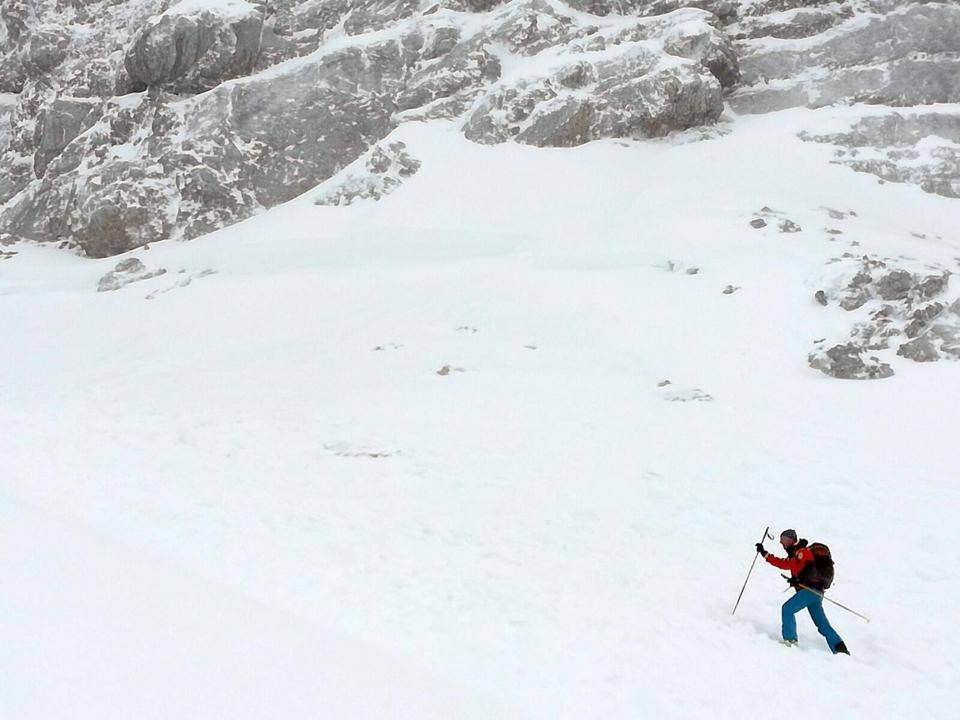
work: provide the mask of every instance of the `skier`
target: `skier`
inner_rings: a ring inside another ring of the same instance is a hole
[[[782,606],[782,625],[783,645],[794,646],[798,644],[795,614],[802,609],[807,609],[820,634],[824,637],[833,653],[850,654],[845,644],[830,624],[823,609],[822,595],[824,588],[815,569],[813,554],[806,540],[800,539],[792,528],[781,532],[780,542],[787,554],[787,558],[779,558],[767,552],[761,543],[756,543],[756,549],[768,563],[778,568],[790,571],[791,577],[789,582],[797,593]],[[801,584],[811,589],[800,588]]]

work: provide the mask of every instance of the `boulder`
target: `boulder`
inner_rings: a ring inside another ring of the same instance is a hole
[[[871,356],[865,357],[863,349],[850,343],[832,346],[829,350],[812,353],[808,359],[810,366],[832,377],[840,379],[882,379],[891,377],[894,373],[890,366]]]
[[[166,274],[166,270],[162,268],[151,271],[137,258],[128,258],[119,262],[114,269],[101,277],[98,283],[97,292],[104,292],[116,291],[129,284]]]
[[[919,362],[932,362],[940,359],[940,355],[932,339],[929,335],[924,335],[915,338],[905,343],[901,344],[897,351],[897,355]]]
[[[739,58],[729,37],[706,22],[700,23],[682,23],[671,29],[666,36],[664,42],[665,51],[676,56],[696,61],[715,76],[723,88],[730,88],[738,84],[740,77]]]
[[[226,80],[247,74],[253,69],[259,52],[262,18],[258,8],[241,0],[225,0],[220,5],[206,4],[199,0],[183,0],[151,20],[138,33],[125,55],[124,66],[133,91],[150,86],[161,86],[176,93],[198,93],[211,89]]]
[[[908,297],[913,287],[914,283],[913,275],[909,272],[904,270],[894,270],[881,277],[875,284],[876,291],[880,298],[887,301],[898,300],[903,300]]]

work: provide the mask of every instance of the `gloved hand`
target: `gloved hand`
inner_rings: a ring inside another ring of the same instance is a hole
[[[788,579],[788,584],[795,589],[799,589],[800,581],[798,577],[792,577]]]
[[[756,543],[756,550],[761,556],[765,558],[766,557],[768,553],[765,549],[762,543]]]

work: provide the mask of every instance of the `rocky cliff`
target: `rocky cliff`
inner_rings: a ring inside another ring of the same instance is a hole
[[[416,3],[277,2],[256,4],[235,0],[144,1],[124,3],[18,2],[4,7],[3,90],[17,99],[6,103],[10,126],[4,148],[0,200],[6,204],[0,222],[8,234],[35,240],[74,243],[94,258],[120,253],[158,239],[194,237],[290,199],[328,179],[370,149],[401,122],[437,117],[462,123],[468,138],[487,144],[514,140],[535,145],[569,146],[604,137],[652,136],[716,121],[723,109],[722,90],[739,78],[736,53],[714,14],[693,7],[654,17],[596,17],[547,0],[525,0],[508,3],[451,2],[426,6]]]
[[[928,109],[960,97],[960,7],[953,3],[882,0],[757,0],[737,3],[724,0],[427,0],[179,0],[9,0],[3,4],[0,35],[0,231],[7,236],[78,247],[89,256],[103,258],[161,239],[196,237],[292,198],[332,178],[363,155],[385,152],[376,144],[401,123],[437,119],[457,124],[467,138],[479,143],[519,142],[537,146],[568,147],[601,138],[643,138],[716,123],[728,104],[737,113],[769,112],[791,106],[865,102],[886,108],[845,131],[806,139],[836,145],[838,161],[891,180],[917,183],[930,192],[958,195],[958,115]]]

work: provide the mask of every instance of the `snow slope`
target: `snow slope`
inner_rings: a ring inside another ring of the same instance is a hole
[[[505,707],[480,715],[565,718],[739,718],[802,711],[815,687],[817,715],[951,718],[960,634],[953,618],[960,581],[950,533],[958,505],[956,446],[960,367],[888,358],[898,374],[884,381],[842,382],[808,368],[812,340],[846,334],[851,315],[813,302],[814,291],[841,278],[844,251],[960,270],[960,203],[909,186],[886,184],[831,163],[830,149],[795,137],[855,117],[856,107],[727,119],[718,130],[647,142],[600,142],[569,150],[472,145],[447,123],[405,125],[393,135],[423,167],[381,202],[317,208],[309,195],[195,242],[158,244],[130,255],[168,273],[112,292],[95,293],[98,278],[115,265],[22,245],[1,266],[0,493],[85,524],[130,546],[125,559],[157,557],[191,574],[153,575],[152,583],[189,594],[192,576],[257,600],[258,642],[275,633],[297,653],[312,653],[309,636],[288,640],[302,622],[410,662]],[[730,614],[757,540],[766,524],[830,543],[839,564],[833,596],[874,619],[870,626],[832,606],[826,611],[854,655],[832,658],[807,618],[800,619],[801,648],[777,646],[783,584],[772,567],[758,565],[735,618]],[[291,706],[251,716],[315,717],[313,687],[296,697],[301,667],[263,677],[258,700],[283,697]],[[345,703],[361,678],[382,678],[359,653],[344,660]],[[107,688],[57,700],[99,719],[110,697]],[[804,227],[798,234],[748,225],[764,205]],[[230,651],[241,610],[219,618],[210,658]],[[202,591],[205,610],[240,602],[228,590]],[[24,638],[42,629],[46,615],[33,614],[17,625]],[[186,673],[167,684],[192,693],[200,680]],[[102,602],[123,607],[126,597],[109,582]],[[19,717],[43,717],[46,707],[34,697]],[[137,632],[164,642],[145,612]],[[98,672],[123,678],[124,665],[107,659]],[[243,687],[244,667],[222,677],[226,687]],[[857,213],[832,219],[826,208]],[[3,664],[22,663],[16,647]]]
[[[0,665],[4,679],[0,710],[4,718],[169,718],[355,717],[489,717],[496,708],[477,696],[464,709],[464,691],[354,642],[316,629],[303,621],[239,596],[233,591],[185,573],[107,539],[79,525],[4,498],[0,502],[0,559],[5,572]]]

